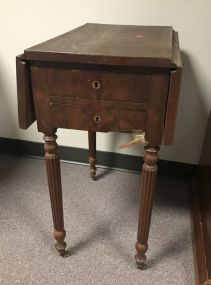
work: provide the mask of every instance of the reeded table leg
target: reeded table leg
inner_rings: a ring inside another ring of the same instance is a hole
[[[92,132],[90,131],[88,132],[89,148],[89,157],[90,171],[90,175],[93,180],[95,179],[96,173],[96,166],[95,166],[97,161],[96,158],[96,132]]]
[[[57,242],[55,246],[60,255],[63,256],[65,253],[66,244],[64,241],[66,233],[65,234],[64,225],[63,213],[62,190],[61,181],[60,162],[58,152],[58,146],[56,142],[57,137],[53,131],[51,134],[44,134],[45,145],[44,143],[45,154],[46,168],[47,172],[49,189],[51,204],[53,218],[54,228],[54,237]]]
[[[147,146],[145,149],[144,159],[144,163],[142,169],[141,185],[140,204],[139,220],[138,229],[136,248],[137,253],[135,257],[138,268],[143,269],[146,263],[146,256],[145,254],[148,248],[148,241],[149,231],[151,219],[154,192],[155,188],[157,172],[158,152],[159,148],[154,148]]]

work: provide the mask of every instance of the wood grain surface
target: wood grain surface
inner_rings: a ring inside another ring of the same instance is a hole
[[[172,27],[160,26],[144,26],[122,25],[96,24],[88,23],[78,28],[40,44],[25,50],[26,59],[31,60],[41,60],[65,62],[82,62],[104,64],[130,65],[141,66],[139,65],[150,66],[176,67],[172,60]]]
[[[20,127],[26,128],[32,121],[34,109],[36,116],[38,131],[45,133],[45,154],[55,233],[54,237],[57,241],[56,246],[60,254],[64,254],[66,245],[64,241],[65,235],[63,216],[61,178],[56,140],[55,129],[60,128],[87,130],[89,135],[89,160],[91,177],[95,179],[96,171],[96,132],[131,132],[135,130],[141,130],[145,132],[146,148],[142,173],[139,222],[136,248],[137,252],[136,263],[140,269],[145,264],[150,224],[157,170],[158,150],[164,134],[164,143],[172,145],[175,126],[180,83],[181,65],[178,37],[171,27],[140,26],[93,24],[86,24],[72,31],[26,50],[22,58],[23,63],[18,62],[17,68],[19,112]],[[33,99],[34,105],[28,103]]]

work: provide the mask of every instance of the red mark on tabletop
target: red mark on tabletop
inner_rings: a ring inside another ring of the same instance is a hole
[[[145,36],[141,35],[137,35],[134,37],[139,38],[143,38]]]

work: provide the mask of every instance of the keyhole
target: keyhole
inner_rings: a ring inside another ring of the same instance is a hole
[[[99,115],[95,115],[94,117],[94,121],[97,123],[99,123],[101,121],[101,117]]]
[[[93,81],[92,86],[92,87],[96,90],[100,88],[100,82],[98,81]]]

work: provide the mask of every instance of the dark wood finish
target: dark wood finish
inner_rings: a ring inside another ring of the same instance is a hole
[[[61,178],[60,167],[60,162],[58,152],[58,146],[56,142],[57,137],[53,131],[44,135],[45,145],[44,143],[45,155],[46,167],[48,180],[49,190],[52,211],[54,227],[54,237],[57,242],[55,246],[61,256],[65,254],[66,243],[64,241],[66,233],[65,234],[64,225],[63,211],[62,192]]]
[[[170,74],[169,92],[167,104],[165,123],[163,138],[164,142],[165,145],[169,145],[173,144],[175,126],[176,124],[176,120],[177,110],[179,98],[180,85],[182,72],[182,66],[181,59],[179,51],[179,44],[178,33],[175,32],[173,35],[174,40],[173,51],[173,55],[174,61],[178,63],[177,64],[178,68],[176,70],[172,70]]]
[[[158,150],[160,148],[154,148],[147,146],[145,150],[144,159],[144,163],[142,167],[141,187],[140,202],[139,221],[138,226],[138,230],[136,248],[137,253],[135,257],[137,266],[141,269],[145,266],[146,262],[146,256],[145,254],[148,248],[148,243],[147,245],[148,240],[149,232],[151,217],[153,203],[153,199],[155,188],[157,172]]]
[[[191,204],[192,222],[193,244],[194,259],[196,278],[196,285],[207,285],[211,284],[211,283],[205,283],[209,281],[208,280],[205,252],[204,241],[204,239],[202,227],[202,220],[201,213],[199,205],[198,189],[199,183],[198,185],[198,181],[193,180],[190,186],[191,186]]]
[[[46,134],[46,138],[50,137],[50,141],[54,141],[54,153],[56,148],[55,141],[52,129],[63,128],[85,130],[89,131],[89,159],[92,177],[95,177],[96,149],[96,132],[106,132],[110,131],[129,132],[142,129],[148,142],[146,150],[141,189],[141,202],[136,261],[139,268],[145,261],[145,254],[147,246],[157,166],[157,146],[161,144],[163,135],[165,133],[164,142],[172,143],[173,134],[175,125],[166,121],[171,119],[175,122],[180,81],[180,77],[176,76],[181,68],[179,47],[177,33],[170,27],[128,26],[113,25],[87,24],[72,31],[36,46],[26,50],[22,58],[28,65],[37,122],[38,130]],[[61,193],[60,178],[60,170],[57,164],[58,158],[52,153],[54,159],[50,160],[52,165],[56,164],[58,168],[52,166],[53,171],[49,169],[49,187],[55,186],[49,192]],[[61,198],[55,197],[53,206],[61,211]],[[64,249],[63,235],[59,242],[60,248]],[[24,104],[27,98],[20,98],[20,104]],[[64,233],[62,225],[57,232]]]
[[[115,131],[118,132],[127,132],[131,131],[131,126],[133,130],[134,129],[145,128],[146,117],[144,112],[128,110],[123,110],[110,108],[96,107],[93,105],[91,108],[90,104],[85,107],[79,106],[74,106],[67,104],[52,104],[50,109],[52,117],[52,126],[55,128],[65,128],[103,132]],[[98,121],[96,118],[97,115]]]
[[[197,280],[197,284],[204,284],[208,285],[211,284],[211,190],[211,153],[210,149],[211,141],[211,114],[208,122],[202,150],[201,154],[199,170],[198,176],[192,188],[192,207],[193,223],[194,243],[194,247],[196,266]]]
[[[22,61],[23,55],[19,55],[21,56],[17,56],[16,60],[17,80],[17,86],[18,106],[19,126],[23,129],[27,129],[36,119],[34,109],[34,105],[33,98],[31,90],[31,86],[29,72],[29,66],[28,62]]]
[[[171,72],[170,78],[169,93],[167,106],[165,122],[164,135],[163,134],[164,144],[167,145],[171,145],[173,142],[174,132],[176,123],[177,105],[178,107],[179,92],[181,76],[182,72],[180,67],[179,69],[172,71]]]
[[[164,126],[165,114],[166,106],[166,102],[168,94],[168,90],[169,78],[166,74],[162,74],[161,75],[153,77],[152,80],[151,90],[150,91],[147,112],[146,126],[145,129],[144,127],[146,140],[149,142],[151,146],[156,146],[161,144]]]
[[[92,105],[96,108],[116,109],[121,110],[127,110],[142,111],[146,112],[148,104],[146,103],[138,103],[128,102],[124,102],[109,100],[96,100],[92,101]],[[90,101],[90,99],[86,98],[76,98],[68,97],[50,96],[50,104],[51,106],[56,105],[61,105],[80,106],[84,108],[85,108],[89,105]]]
[[[171,27],[147,26],[110,25],[106,24],[93,24],[88,23],[62,35],[25,50],[26,59],[28,60],[60,62],[73,62],[99,64],[131,66],[145,66],[162,67],[177,68],[177,66],[172,59],[172,41],[173,35]]]
[[[96,132],[93,132],[89,131],[88,134],[89,150],[89,157],[90,171],[90,175],[93,180],[95,179],[96,173],[96,161],[97,163],[96,154]]]
[[[50,110],[49,101],[49,99],[47,95],[48,89],[45,78],[45,74],[42,69],[40,69],[37,67],[31,67],[30,70],[31,78],[32,90],[34,99],[35,109],[36,116],[37,120],[38,131],[45,133],[52,132],[50,131],[54,128],[51,121],[52,121]]]
[[[48,88],[49,96],[55,97],[55,96],[72,98],[77,99],[83,98],[95,100],[106,100],[118,102],[147,103],[151,79],[149,75],[140,73],[135,73],[131,74],[127,72],[109,72],[102,70],[91,71],[89,70],[72,69],[72,66],[67,66],[59,68],[56,66],[49,68],[45,68],[46,75],[48,83]]]

